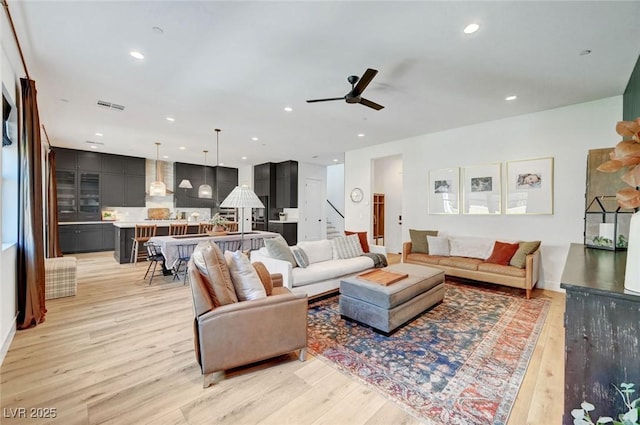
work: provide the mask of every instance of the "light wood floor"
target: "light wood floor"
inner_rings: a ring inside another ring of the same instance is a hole
[[[421,422],[369,388],[360,384],[321,361],[309,356],[306,362],[299,362],[294,354],[228,373],[224,381],[206,389],[202,389],[202,379],[193,353],[191,296],[189,287],[162,277],[155,278],[152,287],[142,280],[146,265],[117,265],[110,253],[78,254],[78,296],[47,301],[47,321],[31,330],[17,332],[1,368],[0,387],[1,423],[118,424],[322,424],[339,425],[416,424]],[[550,298],[552,306],[535,350],[508,424],[560,424],[563,410],[564,294],[536,290],[533,296]],[[25,408],[28,417],[32,408],[57,409],[55,420],[9,418],[16,408]]]

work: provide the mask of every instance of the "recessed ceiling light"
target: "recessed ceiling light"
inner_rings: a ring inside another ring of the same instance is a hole
[[[337,159],[333,159],[333,162],[336,163],[340,160]]]
[[[251,140],[253,141],[257,141],[260,139],[257,137],[252,137]]]
[[[479,25],[475,23],[473,23],[466,26],[463,31],[466,34],[471,34],[475,32],[479,29]]]
[[[517,97],[516,95],[511,95],[504,98],[506,99],[504,100],[508,101],[512,101],[518,98]]]
[[[90,149],[98,149],[98,146],[94,145],[89,146],[92,148]]]
[[[285,108],[284,106],[284,111],[288,112],[292,112],[292,108],[290,106],[286,106]]]
[[[170,157],[167,155],[163,155],[164,160],[165,159],[168,159]]]
[[[246,160],[247,158],[248,157],[244,156],[240,158],[243,160]]]
[[[133,57],[140,60],[144,59],[144,55],[141,53],[137,51],[131,51],[130,54]]]
[[[364,133],[360,133],[356,136],[360,137],[364,137],[366,135]]]
[[[578,54],[582,56],[589,55],[592,51],[588,49],[584,49],[586,50],[583,50]]]
[[[175,118],[171,117],[166,117],[166,120],[170,122],[174,122],[175,120]]]
[[[224,163],[221,162],[217,165],[221,166],[224,166]]]
[[[183,146],[182,146],[178,148],[181,150],[185,150],[187,148]]]
[[[98,132],[94,134],[97,136],[102,137],[103,135],[103,133],[100,133]]]

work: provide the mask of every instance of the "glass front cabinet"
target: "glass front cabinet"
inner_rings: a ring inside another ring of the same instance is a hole
[[[584,245],[591,248],[610,250],[627,250],[630,222],[634,210],[628,209],[624,209],[618,206],[615,196],[596,196],[589,204],[585,212]]]

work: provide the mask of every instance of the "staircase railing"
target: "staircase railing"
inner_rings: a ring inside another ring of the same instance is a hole
[[[338,215],[344,219],[344,215],[340,212],[332,202],[327,199],[327,202]]]

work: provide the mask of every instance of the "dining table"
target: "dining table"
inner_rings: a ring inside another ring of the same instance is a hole
[[[257,250],[264,246],[264,240],[277,237],[280,234],[274,232],[260,231],[251,231],[242,233],[238,232],[228,232],[224,234],[213,235],[207,234],[195,234],[151,237],[147,243],[155,244],[160,250],[165,259],[164,266],[168,269],[173,269],[179,260],[181,247],[185,247],[191,251],[199,243],[205,241],[210,241],[215,243],[223,252],[227,251],[248,250]]]

